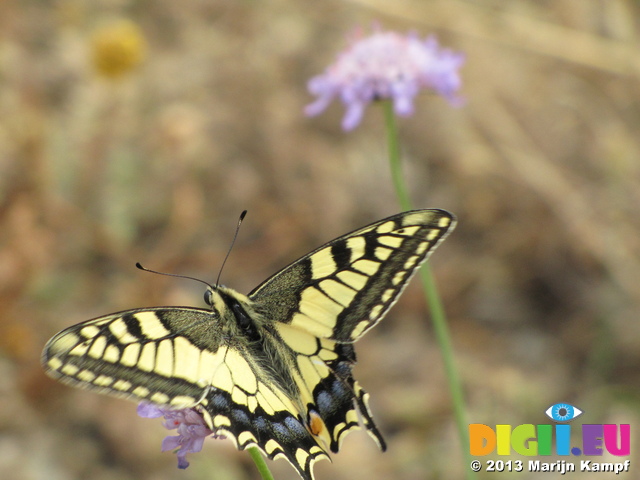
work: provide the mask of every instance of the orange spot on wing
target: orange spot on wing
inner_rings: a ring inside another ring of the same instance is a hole
[[[309,426],[310,430],[313,435],[318,436],[322,433],[325,428],[324,422],[318,414],[314,411],[309,411]]]

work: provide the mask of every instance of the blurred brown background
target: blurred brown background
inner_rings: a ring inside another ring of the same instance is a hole
[[[343,108],[337,104],[315,119],[304,118],[302,108],[312,100],[305,83],[332,61],[353,29],[380,23],[384,28],[438,35],[443,45],[467,54],[463,73],[466,107],[454,110],[440,97],[420,95],[415,116],[400,121],[407,176],[415,206],[445,208],[457,214],[460,225],[433,257],[432,264],[449,317],[458,364],[465,389],[470,423],[552,423],[543,413],[549,405],[565,400],[584,410],[584,423],[630,423],[636,446],[640,427],[640,51],[638,47],[640,4],[630,0],[431,1],[333,0],[318,2],[63,0],[52,2],[0,0],[0,471],[2,479],[182,480],[258,478],[247,454],[236,452],[230,442],[208,440],[187,471],[177,471],[175,455],[158,451],[165,433],[158,420],[136,418],[134,404],[68,388],[44,377],[38,361],[45,340],[64,327],[112,311],[152,305],[203,305],[201,284],[139,272],[133,263],[215,281],[241,209],[249,211],[221,281],[245,293],[290,261],[335,236],[398,211],[389,176],[380,108],[368,108],[363,124],[347,135],[339,129]],[[349,435],[340,454],[315,466],[318,479],[460,479],[465,469],[451,415],[451,404],[419,283],[415,281],[384,322],[359,342],[356,376],[371,395],[371,406],[390,447],[382,455],[364,432]],[[277,479],[298,478],[286,461],[269,463]],[[534,478],[531,474],[479,475],[483,478]]]

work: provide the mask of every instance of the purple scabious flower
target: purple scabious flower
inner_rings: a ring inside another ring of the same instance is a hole
[[[216,433],[207,427],[201,414],[196,410],[191,408],[187,409],[175,410],[168,409],[144,402],[141,402],[138,406],[137,411],[138,415],[145,418],[157,418],[164,416],[165,420],[162,425],[169,430],[177,429],[178,435],[165,437],[162,443],[161,452],[178,449],[177,453],[178,463],[178,468],[185,469],[190,465],[186,458],[187,453],[195,453],[201,451],[204,440],[207,436],[213,435]]]
[[[430,36],[423,40],[413,33],[402,35],[395,32],[378,31],[367,37],[354,40],[348,48],[339,54],[335,62],[326,69],[324,73],[312,78],[308,84],[309,91],[318,98],[304,109],[307,116],[315,116],[322,112],[336,96],[346,105],[346,112],[341,125],[345,131],[351,130],[359,124],[367,104],[375,100],[392,99],[395,113],[400,116],[410,116],[413,112],[413,98],[423,89],[430,89],[443,96],[453,105],[461,105],[462,99],[455,94],[462,84],[458,70],[464,62],[464,55],[440,47],[435,36]]]

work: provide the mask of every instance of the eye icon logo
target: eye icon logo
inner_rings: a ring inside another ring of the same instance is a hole
[[[558,403],[550,406],[545,412],[547,416],[556,422],[568,422],[573,420],[579,416],[584,412],[576,407],[570,404],[566,403]]]

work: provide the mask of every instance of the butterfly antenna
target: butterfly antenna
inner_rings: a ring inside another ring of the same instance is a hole
[[[215,284],[216,287],[219,286],[219,282],[221,275],[223,269],[229,257],[236,240],[242,223],[247,213],[247,210],[244,210],[240,215],[236,228],[235,233],[230,246],[220,268]]]
[[[215,291],[215,287],[205,281],[198,278],[184,275],[163,272],[152,270],[142,266],[139,262],[136,262],[136,267],[143,271],[160,275],[194,280],[201,283],[205,285]],[[219,285],[219,281],[222,270],[229,256],[238,235],[240,226],[248,210],[244,210],[241,214],[238,222],[234,236],[229,249],[225,257],[219,272],[215,285],[216,287]]]
[[[194,280],[203,284],[213,289],[213,287],[207,282],[198,278],[194,277],[177,274],[168,273],[152,270],[142,266],[139,262],[136,262],[136,267],[141,270],[151,273],[166,276],[181,278],[187,279]]]

